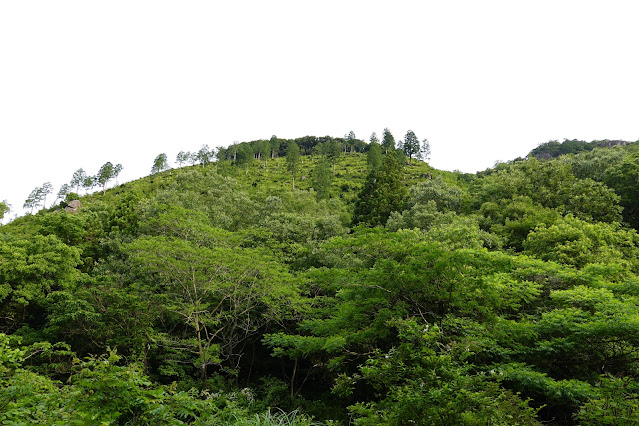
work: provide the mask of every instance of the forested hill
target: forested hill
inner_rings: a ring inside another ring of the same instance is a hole
[[[587,142],[574,139],[570,140],[567,139],[562,142],[555,141],[551,141],[541,144],[530,152],[529,156],[532,156],[539,159],[549,159],[558,157],[562,155],[570,154],[574,154],[585,151],[590,151],[598,147],[604,147],[627,146],[632,142],[621,140],[596,140],[591,142]]]
[[[164,153],[154,159],[151,176],[109,188],[107,178],[101,190],[81,196],[67,188],[64,202],[0,226],[0,421],[7,424],[96,424],[393,425],[634,424],[639,422],[639,148],[636,143],[587,149],[548,160],[519,159],[476,174],[438,171],[427,165],[428,143],[408,135],[398,148],[385,132],[381,141],[306,137],[305,141],[272,139],[232,145],[216,152],[180,153],[172,170]]]

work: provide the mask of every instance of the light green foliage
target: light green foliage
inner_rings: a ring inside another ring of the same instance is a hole
[[[80,186],[83,186],[84,182],[84,181],[87,176],[86,172],[81,168],[74,172],[71,180],[70,183],[71,186],[76,188],[76,193],[80,191],[79,190]]]
[[[153,165],[151,169],[151,174],[156,174],[165,170],[169,169],[169,166],[167,156],[165,153],[160,153],[155,159],[153,163]]]
[[[70,185],[68,184],[63,184],[58,191],[56,201],[59,199],[64,201],[66,198],[67,194],[71,193],[72,189]]]
[[[529,159],[506,167],[475,182],[473,189],[475,196],[471,206],[477,208],[486,202],[497,203],[501,200],[524,196],[528,197],[535,203],[547,208],[555,208],[564,213],[570,213],[584,220],[614,222],[620,219],[619,197],[609,187],[589,179],[582,180],[575,178],[568,164],[560,161],[542,162],[535,159]]]
[[[182,167],[182,165],[188,162],[189,161],[190,153],[190,152],[181,151],[177,153],[176,160],[175,160],[178,164],[179,167]]]
[[[46,200],[47,196],[53,192],[53,187],[51,183],[46,181],[40,189],[43,207],[46,207]]]
[[[47,304],[47,296],[53,292],[67,288],[71,285],[77,276],[77,271],[73,268],[80,264],[79,251],[62,243],[59,239],[52,235],[45,236],[37,235],[27,240],[4,241],[0,240],[0,307],[3,313],[0,323],[0,331],[13,331],[29,322],[31,314],[41,313]]]
[[[401,213],[396,211],[392,212],[386,224],[386,228],[392,231],[396,231],[400,229],[419,229],[426,230],[430,229],[433,225],[441,221],[445,221],[451,215],[445,215],[437,209],[436,201],[430,199],[428,202],[415,205]]]
[[[431,150],[429,141],[426,139],[424,139],[420,148],[419,156],[418,158],[425,160],[423,161],[428,161],[430,158]]]
[[[40,197],[39,192],[40,188],[34,188],[29,195],[25,201],[23,205],[24,210],[25,209],[30,209],[30,212],[33,213],[33,209],[38,207],[40,201]]]
[[[605,178],[607,169],[620,163],[628,155],[628,151],[620,147],[614,147],[612,148],[596,148],[590,151],[582,152],[575,155],[566,156],[561,159],[569,164],[575,176],[581,179],[589,178],[599,182],[605,182]]]
[[[435,202],[438,211],[445,212],[451,211],[459,213],[464,197],[463,191],[457,187],[444,182],[440,175],[434,179],[421,182],[410,188],[409,197],[407,204],[410,207],[420,204],[425,204],[432,200]]]
[[[204,166],[209,164],[214,156],[214,152],[208,148],[210,147],[209,146],[205,144],[200,149],[197,153],[193,153],[193,154],[199,163]]]
[[[96,179],[97,183],[101,185],[103,190],[103,195],[106,191],[107,183],[115,177],[115,168],[111,162],[108,162],[101,166],[98,172]],[[165,156],[166,159],[166,155]]]
[[[624,230],[617,224],[596,223],[592,224],[570,216],[566,217],[549,226],[542,225],[530,232],[523,244],[525,252],[543,259],[575,266],[580,268],[592,263],[612,264],[619,263],[637,271],[639,267],[639,238],[634,230]]]
[[[87,193],[93,189],[97,182],[96,177],[87,175],[83,178],[82,185],[86,192]]]
[[[433,240],[448,244],[452,247],[459,248],[479,248],[485,244],[489,247],[495,247],[499,245],[497,238],[491,236],[486,232],[480,230],[476,219],[469,217],[460,218],[455,213],[461,210],[463,198],[463,192],[457,187],[446,183],[439,175],[436,179],[423,181],[410,188],[407,203],[407,209],[400,213],[392,212],[385,226],[390,230],[407,229],[417,228],[427,231],[436,226],[428,235]]]
[[[150,218],[172,205],[180,206],[189,210],[200,211],[209,217],[211,225],[228,230],[236,230],[257,222],[257,211],[255,202],[243,191],[238,188],[237,181],[231,178],[226,178],[213,173],[204,175],[197,170],[189,170],[179,175],[164,191],[158,192],[154,201],[145,209],[144,216]]]
[[[23,204],[23,208],[29,208],[31,213],[33,213],[33,209],[37,208],[41,206],[45,206],[46,200],[47,195],[52,193],[53,187],[50,182],[45,182],[42,187],[38,187],[34,188],[28,197]]]
[[[473,216],[461,216],[450,213],[444,215],[440,215],[428,228],[426,235],[427,239],[438,242],[450,249],[472,248],[477,249],[481,248],[496,249],[501,248],[502,243],[499,237],[495,235],[480,229],[478,218]]]
[[[5,215],[11,211],[11,205],[5,200],[1,202],[0,203],[0,226],[1,224],[3,219]]]

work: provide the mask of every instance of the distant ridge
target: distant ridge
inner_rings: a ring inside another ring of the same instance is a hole
[[[558,157],[567,154],[573,154],[584,151],[589,151],[598,147],[604,147],[608,148],[616,146],[625,146],[634,142],[622,140],[596,140],[591,142],[587,142],[575,139],[571,140],[565,139],[563,142],[551,141],[541,144],[530,152],[528,155],[540,159],[549,159]]]

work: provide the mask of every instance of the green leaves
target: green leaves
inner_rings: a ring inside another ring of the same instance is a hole
[[[353,217],[353,224],[365,223],[371,226],[375,226],[384,225],[393,211],[402,211],[407,193],[407,188],[403,182],[403,178],[401,166],[394,153],[390,152],[385,155],[380,172],[371,171],[355,203],[355,207]]]
[[[70,287],[80,273],[73,268],[80,264],[79,251],[62,243],[59,239],[52,235],[46,236],[37,235],[28,240],[21,240],[5,242],[0,240],[0,306],[3,312],[3,318],[0,322],[0,329],[5,331],[14,330],[30,320],[29,314],[43,308],[46,303],[46,298],[51,292]],[[40,319],[32,318],[37,321]]]
[[[523,244],[525,252],[539,257],[544,260],[550,260],[565,264],[573,265],[580,268],[591,263],[613,264],[620,263],[627,266],[635,271],[639,271],[639,238],[634,230],[624,230],[617,224],[609,224],[601,223],[591,224],[568,215],[551,226],[545,227],[540,226],[529,234]]]

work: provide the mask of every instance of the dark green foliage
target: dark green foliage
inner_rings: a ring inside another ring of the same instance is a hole
[[[390,216],[392,212],[403,210],[405,199],[408,191],[403,181],[402,167],[393,152],[389,152],[384,158],[380,171],[371,171],[356,201],[353,216],[353,224],[365,223],[371,226],[377,226],[384,225]]]
[[[577,140],[566,140],[561,143],[557,141],[551,141],[541,144],[536,148],[531,151],[529,155],[533,156],[540,159],[547,159],[561,156],[567,154],[572,154],[584,151],[589,151],[595,148],[596,144]]]
[[[286,160],[287,170],[291,173],[292,177],[292,189],[295,190],[295,176],[299,169],[300,155],[300,151],[298,146],[296,142],[292,141],[288,143],[286,154]]]
[[[623,214],[624,220],[636,229],[639,229],[639,153],[625,158],[620,162],[607,169],[604,176],[604,180],[608,186],[614,189],[617,194],[621,197],[621,204],[624,208]]]
[[[406,134],[403,142],[401,147],[405,155],[409,156],[409,164],[412,164],[412,159],[414,156],[418,158],[420,157],[421,150],[420,143],[417,137],[413,131],[409,130]]]

